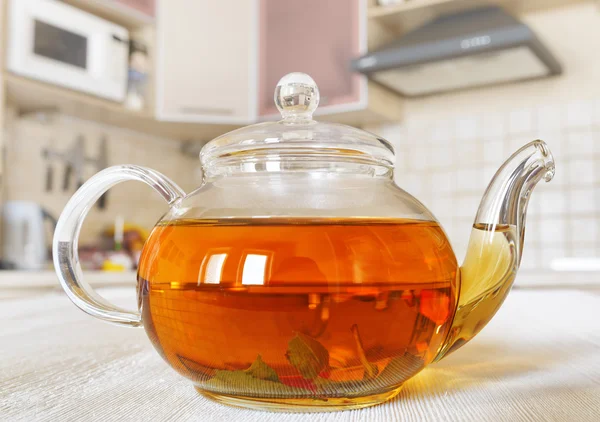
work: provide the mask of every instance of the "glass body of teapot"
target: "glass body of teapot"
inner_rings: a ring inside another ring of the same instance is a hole
[[[201,187],[187,195],[165,176],[138,166],[114,166],[93,177],[74,195],[60,218],[53,245],[56,271],[69,297],[83,310],[98,318],[123,325],[144,327],[153,345],[167,363],[209,397],[228,404],[276,410],[329,410],[355,408],[377,404],[397,394],[405,382],[428,365],[464,345],[483,328],[499,308],[513,283],[522,252],[526,207],[532,189],[541,179],[550,180],[555,170],[552,157],[543,141],[534,141],[510,156],[490,183],[475,218],[467,255],[461,267],[441,226],[425,206],[393,182],[394,151],[387,140],[347,126],[315,122],[311,116],[318,103],[318,88],[306,74],[290,74],[279,82],[274,98],[284,118],[280,122],[262,123],[228,133],[208,143],[201,152],[205,180]],[[124,180],[139,180],[152,186],[170,205],[169,211],[156,225],[144,247],[138,270],[139,311],[118,309],[99,296],[85,283],[78,263],[77,242],[80,226],[91,204],[110,187]]]

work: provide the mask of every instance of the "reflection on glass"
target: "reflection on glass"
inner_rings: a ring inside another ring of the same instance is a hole
[[[223,267],[227,254],[215,254],[209,257],[204,276],[204,283],[209,284],[219,284],[221,278]],[[199,283],[200,285],[202,279],[200,275]]]
[[[266,265],[268,256],[264,255],[252,254],[248,254],[246,257],[243,269],[242,280],[242,285],[264,285],[265,281]]]
[[[280,171],[281,169],[280,162],[278,161],[267,161],[266,164],[266,170],[269,171]]]
[[[256,163],[252,163],[243,163],[242,166],[243,171],[248,172],[256,172]]]

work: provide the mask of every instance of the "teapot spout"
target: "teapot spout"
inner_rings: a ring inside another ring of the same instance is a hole
[[[520,264],[523,248],[527,207],[532,190],[542,179],[548,182],[553,178],[555,169],[553,157],[544,141],[537,140],[522,147],[505,162],[491,181],[481,201],[474,223],[465,259],[460,269],[460,291],[456,310],[449,334],[437,355],[435,361],[439,360],[468,342],[490,321],[504,301],[512,285]]]

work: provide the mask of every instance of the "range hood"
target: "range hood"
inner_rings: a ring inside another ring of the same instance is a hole
[[[440,17],[421,27],[408,33],[400,39],[376,51],[369,53],[351,62],[353,69],[386,86],[406,96],[418,96],[485,85],[549,76],[561,73],[562,69],[560,64],[529,27],[497,7],[488,7]]]

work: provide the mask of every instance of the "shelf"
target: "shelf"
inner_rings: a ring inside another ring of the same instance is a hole
[[[155,21],[154,17],[143,13],[130,7],[125,6],[118,3],[113,0],[62,0],[66,3],[85,11],[125,27],[130,30],[134,29],[138,29],[148,25],[153,25]]]
[[[86,94],[7,73],[4,77],[8,103],[16,106],[20,112],[53,111],[59,111],[65,114],[80,118],[156,136],[178,140],[208,141],[224,133],[239,127],[235,125],[165,122],[157,121],[150,113],[130,110],[117,103]]]
[[[170,122],[157,121],[150,113],[130,110],[115,102],[8,73],[5,73],[4,78],[8,102],[16,107],[20,113],[58,111],[71,116],[174,140],[206,142],[220,135],[240,127],[240,125]],[[330,115],[318,116],[318,120],[338,122],[355,126],[384,122],[399,121],[402,117],[402,101],[397,95],[373,82],[369,82],[368,105],[365,110],[347,112]]]
[[[377,22],[392,30],[398,35],[411,30],[441,15],[447,14],[478,7],[497,5],[516,15],[580,3],[587,0],[412,0],[405,3],[383,6],[373,6],[369,8],[368,13],[369,23]]]

